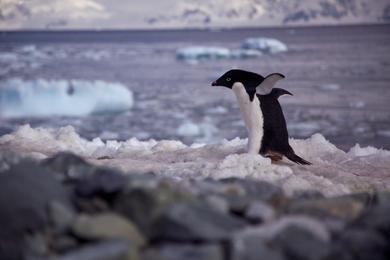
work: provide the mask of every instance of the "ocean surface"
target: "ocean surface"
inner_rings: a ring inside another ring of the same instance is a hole
[[[0,116],[0,135],[14,131],[20,124],[29,124],[34,127],[56,127],[72,125],[81,136],[90,139],[96,138],[124,140],[134,136],[140,139],[177,139],[189,144],[194,142],[213,143],[237,137],[247,137],[233,93],[227,89],[211,87],[210,83],[230,68],[246,69],[265,75],[275,72],[283,73],[287,78],[279,83],[278,87],[285,88],[295,95],[280,97],[291,137],[306,138],[318,132],[342,149],[347,150],[356,143],[390,149],[390,25],[354,26],[332,27],[211,30],[165,31],[83,31],[53,32],[0,32],[0,110],[10,106],[17,111],[20,107],[12,107],[12,99],[20,93],[3,93],[1,89],[27,84],[47,88],[55,88],[66,82],[76,82],[80,85],[99,86],[99,94],[93,91],[88,98],[98,95],[105,98],[104,108],[120,99],[120,92],[111,90],[113,84],[122,85],[131,90],[133,100],[131,109],[120,113],[95,113],[87,115],[55,116],[32,116],[28,111],[36,109],[51,111],[50,102],[60,104],[63,97],[54,91],[41,95],[31,107],[20,111],[18,117]],[[176,51],[180,48],[194,46],[213,46],[237,49],[247,37],[271,37],[281,41],[287,45],[289,51],[276,54],[267,54],[257,58],[204,60],[187,62],[176,58]],[[64,110],[79,111],[81,105],[72,105]]]

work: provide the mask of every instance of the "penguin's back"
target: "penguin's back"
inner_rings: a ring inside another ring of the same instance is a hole
[[[278,98],[270,94],[268,95],[257,95],[260,101],[260,106],[263,113],[264,121],[264,135],[262,141],[260,152],[261,154],[265,154],[270,151],[279,152],[283,154],[291,149],[289,145],[288,138],[288,132],[285,118],[282,109],[278,100]]]

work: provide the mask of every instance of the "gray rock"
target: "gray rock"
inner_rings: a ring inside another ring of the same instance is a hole
[[[232,242],[231,255],[230,260],[257,260],[261,259],[272,260],[285,260],[284,256],[281,252],[266,246],[265,241],[262,239],[254,237],[236,237]]]
[[[56,229],[61,231],[66,229],[70,226],[74,219],[75,219],[76,215],[75,211],[71,208],[57,201],[52,201],[50,202],[49,203],[49,213],[50,219],[53,225]]]
[[[161,213],[163,209],[174,203],[194,199],[189,194],[185,194],[172,189],[171,187],[161,186],[154,188],[139,187],[130,190],[120,195],[114,202],[114,209],[118,212],[130,219],[140,228],[142,232],[148,234],[150,231],[150,227],[155,218]]]
[[[364,212],[353,224],[354,227],[369,229],[373,229],[378,231],[384,234],[390,239],[390,203],[385,203],[381,202],[374,206],[367,208]]]
[[[220,245],[212,244],[202,245],[180,244],[165,244],[165,245],[148,249],[144,253],[141,260],[204,260],[224,260],[222,249]]]
[[[69,234],[59,234],[59,235],[52,237],[52,239],[50,242],[50,247],[54,252],[59,253],[64,253],[71,250],[76,249],[78,245],[79,246],[78,242],[74,236]]]
[[[262,201],[273,202],[273,201],[284,197],[282,189],[272,184],[251,179],[231,178],[228,178],[220,180],[209,179],[195,182],[194,185],[200,194],[204,196],[211,196],[211,195],[223,197],[227,201],[230,211],[240,215],[244,214],[244,213],[251,202],[256,201]]]
[[[228,201],[231,211],[238,214],[244,214],[244,213],[251,202],[255,201],[259,201],[274,202],[274,200],[278,200],[284,198],[282,189],[272,184],[266,182],[250,179],[230,178],[225,179],[221,179],[221,183],[225,184],[225,188],[223,193],[222,193],[226,200]]]
[[[331,251],[330,244],[323,241],[316,236],[311,232],[303,228],[296,226],[291,225],[284,229],[273,238],[270,242],[272,246],[281,248],[285,254],[288,259],[295,260],[318,260],[323,259],[329,255]]]
[[[276,214],[274,209],[270,206],[263,202],[259,201],[255,202],[250,203],[250,204],[246,210],[244,215],[246,219],[248,219],[250,222],[255,224],[263,222],[267,222],[275,218]]]
[[[116,214],[112,213],[101,213],[103,214],[89,216],[85,215],[79,215],[76,219],[72,226],[72,230],[74,234],[81,238],[86,239],[92,240],[97,239],[101,239],[120,238],[127,239],[137,246],[143,246],[145,243],[145,239],[138,230],[136,226],[126,219]]]
[[[47,242],[45,239],[44,235],[40,233],[35,233],[37,234],[30,235],[26,235],[25,238],[25,248],[24,246],[23,252],[24,258],[30,258],[28,259],[35,258],[41,258],[47,256],[48,252]]]
[[[52,260],[59,260],[138,260],[139,258],[138,251],[135,246],[132,246],[128,241],[124,240],[108,240],[84,246],[84,247],[73,250],[63,255],[57,257]]]
[[[287,213],[294,214],[302,214],[307,215],[321,219],[328,218],[340,220],[345,221],[351,221],[355,219],[360,216],[364,209],[365,203],[353,197],[347,196],[342,197],[328,198],[322,199],[317,199],[298,201],[292,201],[290,205],[286,209]]]
[[[178,203],[166,208],[162,214],[157,218],[152,227],[151,239],[159,241],[163,240],[178,241],[185,241],[189,242],[194,241],[219,241],[229,239],[233,232],[245,227],[246,223],[236,218],[218,211],[203,203]]]
[[[94,196],[107,197],[122,191],[126,187],[127,183],[127,177],[123,174],[118,171],[111,169],[103,168],[99,168],[90,173],[84,176],[80,176],[77,181],[75,187],[76,194],[82,197],[90,197]]]
[[[87,174],[93,170],[93,166],[88,163],[82,158],[78,156],[68,152],[61,152],[45,160],[41,163],[44,167],[49,168],[51,171],[56,172],[58,177],[62,180],[67,181],[76,179]]]
[[[32,233],[42,231],[49,223],[49,218],[47,209],[49,201],[57,201],[72,208],[69,198],[69,195],[59,181],[54,178],[53,174],[46,169],[31,162],[27,161],[23,161],[18,164],[13,166],[7,171],[0,173],[0,207],[1,211],[0,218],[2,225],[0,229],[0,255],[5,256],[5,259],[11,259],[20,258],[21,250],[24,244],[24,236],[27,232]]]
[[[338,253],[341,254],[343,253],[339,251],[349,252],[347,253],[354,259],[365,260],[369,260],[373,259],[378,260],[384,260],[389,259],[390,253],[389,241],[380,233],[372,230],[356,229],[350,229],[341,233],[337,243],[338,243],[339,247]],[[337,255],[333,253],[333,256],[336,257]]]
[[[234,239],[259,239],[265,241],[270,241],[287,228],[291,226],[295,226],[301,229],[303,229],[310,233],[318,239],[327,244],[330,240],[330,234],[328,230],[324,224],[318,220],[309,217],[303,216],[286,216],[280,218],[276,220],[263,225],[250,227],[234,234]]]
[[[214,195],[209,195],[211,196],[205,196],[203,199],[206,203],[215,209],[225,213],[228,213],[229,209],[229,207],[228,203],[223,197]]]
[[[316,190],[297,190],[296,192],[295,190],[292,197],[297,200],[315,199],[321,199],[325,198],[323,194],[320,192]]]
[[[225,178],[227,179],[222,179],[221,182],[227,184],[231,184],[233,183],[241,186],[245,191],[246,195],[254,199],[258,200],[269,201],[275,198],[282,197],[284,193],[283,194],[283,190],[279,187],[267,182],[252,179],[230,178]]]

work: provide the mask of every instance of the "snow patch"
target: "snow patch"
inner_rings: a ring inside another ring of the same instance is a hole
[[[0,83],[0,116],[13,118],[18,117],[42,117],[55,115],[78,116],[83,116],[95,113],[110,113],[126,111],[133,106],[133,93],[120,83],[111,83],[102,81],[68,80],[51,80],[39,79],[27,81],[17,78],[13,78]]]
[[[348,154],[349,154],[356,157],[363,157],[373,155],[378,155],[383,154],[381,155],[390,154],[390,152],[370,146],[363,148],[358,144],[357,144],[349,150]]]
[[[199,143],[188,146],[177,140],[165,140],[159,141],[153,140],[143,141],[133,138],[123,142],[114,140],[104,142],[99,137],[89,141],[80,137],[71,126],[56,129],[34,128],[26,125],[20,127],[17,131],[0,137],[0,151],[9,151],[31,156],[39,160],[52,155],[61,151],[69,151],[84,157],[94,164],[117,168],[126,172],[133,172],[142,173],[153,172],[158,175],[177,179],[184,178],[213,178],[217,179],[231,177],[251,178],[270,182],[282,187],[287,194],[292,194],[296,191],[309,190],[318,190],[329,196],[343,194],[355,191],[365,191],[374,189],[383,190],[390,190],[390,152],[370,147],[362,148],[357,145],[346,154],[328,141],[320,134],[316,134],[305,140],[290,139],[290,144],[298,155],[312,162],[312,166],[302,166],[293,164],[286,159],[277,163],[272,163],[270,159],[255,155],[245,153],[247,140],[236,138],[232,140],[226,140],[218,144],[203,144]]]

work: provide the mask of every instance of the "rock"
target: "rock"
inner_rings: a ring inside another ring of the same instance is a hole
[[[372,259],[379,260],[384,260],[389,259],[390,255],[390,250],[389,243],[383,235],[378,232],[372,230],[358,229],[350,229],[341,233],[337,243],[339,245],[337,253],[340,255],[341,251],[347,252],[353,259],[368,260]],[[338,255],[333,252],[333,256],[335,257]]]
[[[378,231],[390,238],[390,220],[389,215],[390,217],[390,200],[387,202],[383,196],[382,200],[378,200],[378,204],[367,208],[361,216],[353,222],[353,226],[359,228],[373,229]],[[389,238],[389,244],[390,240]]]
[[[0,207],[1,211],[0,218],[0,223],[2,223],[0,230],[0,255],[6,256],[5,259],[11,259],[20,258],[21,249],[24,244],[24,236],[27,232],[32,233],[42,231],[49,223],[49,218],[47,209],[49,201],[57,201],[72,208],[68,193],[64,188],[59,181],[54,178],[53,174],[46,169],[29,161],[22,161],[18,164],[13,166],[7,171],[0,173]]]
[[[227,178],[220,180],[222,183],[229,184],[236,184],[242,187],[245,191],[246,195],[252,198],[257,200],[268,201],[279,197],[283,197],[284,194],[281,188],[270,183],[262,181],[260,181],[252,179],[230,178]]]
[[[127,177],[123,174],[115,170],[103,168],[99,168],[94,171],[88,175],[79,177],[76,183],[75,188],[77,195],[84,197],[90,197],[94,196],[107,197],[122,191],[126,187],[127,183]]]
[[[322,199],[326,197],[320,192],[316,190],[296,190],[298,191],[294,191],[293,196],[294,199],[299,200],[316,199]]]
[[[130,219],[140,228],[143,233],[148,234],[151,225],[155,218],[160,214],[163,209],[176,202],[191,200],[193,198],[188,194],[181,193],[169,187],[163,186],[159,186],[155,188],[140,187],[132,189],[120,195],[114,202],[114,209],[118,212]]]
[[[286,211],[291,214],[302,214],[312,216],[320,219],[327,218],[331,218],[344,221],[351,221],[357,218],[363,211],[365,204],[359,200],[349,196],[340,197],[308,200],[298,201],[293,201],[288,207]]]
[[[142,246],[145,244],[145,240],[136,227],[131,222],[120,216],[116,214],[112,213],[104,213],[102,214],[89,216],[83,215],[78,216],[72,226],[72,230],[74,234],[81,238],[91,240],[117,238],[127,239],[132,242],[136,246]]]
[[[87,174],[93,170],[93,166],[88,163],[82,158],[78,156],[68,152],[61,152],[45,160],[40,163],[44,166],[57,173],[61,180],[67,181],[76,179]]]
[[[272,184],[266,182],[249,179],[231,178],[221,179],[221,183],[225,184],[225,189],[223,194],[225,198],[228,202],[230,206],[231,211],[237,214],[244,214],[246,209],[252,201],[263,201],[272,202],[279,199],[283,198],[283,193],[282,189]]]
[[[57,253],[64,253],[66,252],[74,249],[77,248],[78,244],[78,242],[75,237],[67,234],[61,234],[57,236],[54,236],[50,242],[50,246],[53,251]]]
[[[266,241],[267,243],[271,241],[286,229],[292,226],[297,228],[302,229],[312,234],[316,239],[328,244],[330,240],[330,234],[323,223],[315,219],[303,216],[286,216],[281,218],[263,225],[251,227],[240,231],[234,234],[234,240],[242,241],[247,240]]]
[[[49,213],[50,219],[54,227],[58,230],[66,230],[71,224],[75,218],[76,214],[73,209],[57,201],[53,201],[49,202]]]
[[[197,241],[217,241],[226,240],[231,236],[233,232],[245,227],[245,222],[226,214],[212,208],[206,204],[202,203],[178,203],[166,208],[153,224],[151,236],[152,240],[163,241],[161,240],[190,242]]]
[[[284,198],[282,189],[272,184],[265,182],[251,179],[229,178],[218,180],[214,180],[210,179],[199,181],[194,184],[201,194],[208,196],[212,195],[222,197],[228,203],[229,209],[232,212],[239,215],[243,215],[250,203],[254,201],[262,201],[273,202]]]
[[[95,197],[91,198],[77,198],[74,202],[77,208],[82,212],[88,214],[95,214],[110,210],[110,206],[107,201],[104,200],[98,197]]]
[[[231,253],[231,257],[228,259],[235,260],[257,260],[261,259],[272,260],[282,260],[286,259],[281,252],[266,246],[264,240],[257,238],[249,238],[241,237],[233,240],[232,244]]]
[[[81,248],[75,249],[63,255],[59,256],[54,259],[58,260],[139,260],[138,251],[135,246],[131,245],[129,241],[123,240],[106,240],[108,241],[103,241],[92,244],[87,245]]]
[[[216,209],[227,214],[229,210],[229,206],[227,201],[222,197],[214,195],[209,195],[211,196],[205,196],[203,199],[206,203],[215,209]]]
[[[24,259],[29,259],[42,258],[48,255],[48,250],[47,243],[43,234],[37,233],[33,235],[26,235],[25,238],[25,246],[23,250]]]
[[[284,229],[273,238],[270,242],[272,246],[276,247],[280,247],[283,251],[288,259],[295,260],[317,260],[323,259],[329,255],[331,251],[330,245],[317,237],[311,232],[303,228],[296,226],[290,225]]]
[[[165,244],[162,246],[147,249],[143,255],[142,260],[203,260],[224,260],[223,253],[221,246],[214,244],[199,245],[183,244]]]
[[[258,202],[252,202],[246,210],[244,215],[246,219],[247,219],[252,223],[257,224],[263,222],[267,222],[273,219],[274,219],[276,214],[274,209],[265,203],[260,201],[256,201]]]

